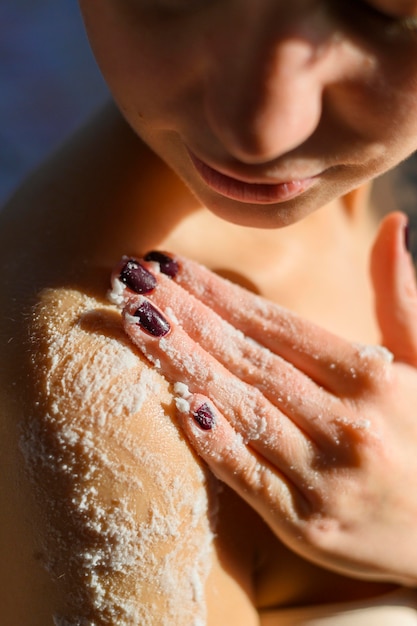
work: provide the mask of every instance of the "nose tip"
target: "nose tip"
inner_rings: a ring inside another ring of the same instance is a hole
[[[230,154],[245,163],[259,163],[272,160],[295,149],[310,137],[318,125],[320,108],[317,103],[313,101],[313,96],[307,97],[293,93],[291,98],[293,102],[280,102],[278,106],[265,108],[252,113],[230,115],[230,122],[226,118],[218,125],[216,119],[212,125],[215,133]]]
[[[243,162],[251,163],[264,162],[278,157],[301,145],[316,129],[320,121],[322,102],[322,86],[318,74],[311,65],[301,44],[294,44],[282,47],[267,63],[237,68],[233,63],[233,72],[228,73],[227,68],[219,71],[208,92],[206,103],[206,113],[209,125],[217,138],[231,155]]]

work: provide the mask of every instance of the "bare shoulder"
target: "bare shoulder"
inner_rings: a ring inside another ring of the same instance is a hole
[[[210,564],[211,539],[208,484],[200,467],[193,459],[172,419],[172,402],[166,382],[136,354],[123,336],[118,312],[80,294],[62,290],[45,292],[37,310],[33,328],[33,357],[38,393],[36,418],[27,423],[24,448],[32,476],[51,512],[46,533],[45,563],[56,579],[65,577],[71,599],[70,617],[74,622],[98,618],[106,623],[151,623],[155,611],[177,623],[189,623],[192,616],[204,618],[203,591]]]
[[[233,577],[225,573],[217,557],[214,537],[218,504],[218,485],[194,457],[175,424],[172,396],[168,384],[135,350],[124,336],[119,312],[115,308],[92,297],[71,289],[47,289],[41,295],[31,322],[29,359],[30,363],[33,399],[32,411],[24,416],[18,444],[23,457],[29,486],[39,506],[34,513],[37,563],[56,589],[41,611],[44,616],[50,610],[57,624],[95,623],[112,624],[183,624],[228,623],[228,610],[246,608],[248,602]],[[221,612],[210,599],[218,585],[229,588],[233,602],[229,609],[227,595]],[[255,611],[242,623],[255,624]]]

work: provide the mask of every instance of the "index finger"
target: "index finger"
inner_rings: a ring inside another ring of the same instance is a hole
[[[176,254],[173,259],[179,268],[174,279],[188,292],[197,298],[246,335],[292,364],[323,387],[338,395],[353,393],[359,384],[367,383],[371,385],[373,381],[392,359],[392,355],[382,346],[370,346],[351,342],[330,332],[290,311],[223,278],[199,264]],[[152,253],[146,257],[152,261]]]

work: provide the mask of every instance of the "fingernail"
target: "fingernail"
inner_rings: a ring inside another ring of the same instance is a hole
[[[206,402],[196,411],[192,413],[193,417],[200,427],[204,430],[210,430],[214,427],[215,423],[215,416],[210,406]]]
[[[407,251],[410,252],[410,228],[408,220],[404,227],[404,244]]]
[[[133,291],[139,294],[149,293],[151,291],[157,286],[157,281],[155,277],[138,262],[132,259],[129,259],[124,266],[119,277],[122,282]]]
[[[160,271],[164,274],[172,278],[176,276],[179,270],[178,264],[173,258],[166,254],[159,251],[151,251],[143,258],[147,261],[152,261],[158,263],[160,267]]]
[[[151,303],[146,300],[144,300],[136,310],[133,316],[138,318],[138,323],[143,330],[155,337],[164,337],[170,330],[170,326],[167,320],[163,316]]]

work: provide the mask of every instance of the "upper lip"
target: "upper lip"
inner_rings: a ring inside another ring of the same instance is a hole
[[[271,163],[260,166],[256,165],[248,165],[241,163],[235,168],[230,168],[223,165],[213,164],[208,160],[200,158],[195,152],[187,148],[192,160],[196,159],[204,165],[225,176],[247,184],[261,184],[276,185],[289,183],[314,178],[323,172],[323,168],[318,168],[312,174],[311,169],[308,173],[300,171],[295,173],[292,169],[287,175],[278,164]]]

